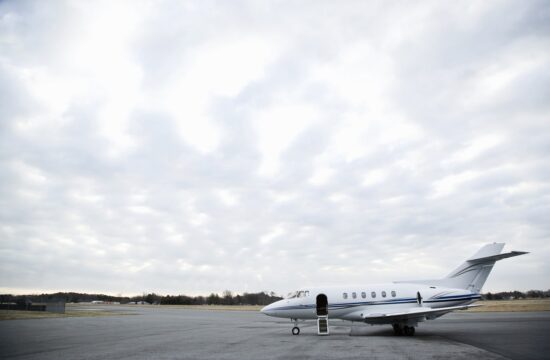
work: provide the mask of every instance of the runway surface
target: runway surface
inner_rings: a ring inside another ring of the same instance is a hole
[[[278,359],[301,358],[330,359],[345,358],[396,359],[548,359],[550,352],[550,312],[494,313],[453,313],[436,320],[421,323],[414,337],[396,337],[389,326],[346,325],[336,320],[330,323],[331,336],[318,337],[313,322],[302,324],[300,336],[292,336],[290,332],[292,324],[288,321],[268,317],[257,312],[233,311],[206,311],[168,308],[155,306],[145,307],[117,306],[108,309],[131,312],[136,315],[120,315],[105,317],[83,317],[0,321],[0,359]]]

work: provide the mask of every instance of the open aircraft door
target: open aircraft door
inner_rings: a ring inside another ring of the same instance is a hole
[[[318,318],[318,335],[329,335],[328,318],[328,300],[326,294],[319,294],[316,298],[316,311]]]

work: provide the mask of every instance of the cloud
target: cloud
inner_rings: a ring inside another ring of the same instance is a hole
[[[281,294],[305,285],[376,282],[443,276],[486,242],[506,242],[509,249],[532,251],[530,255],[498,264],[485,290],[547,288],[550,269],[546,260],[549,254],[550,138],[548,134],[549,44],[548,5],[543,2],[468,3],[460,8],[429,1],[405,7],[398,4],[346,3],[245,2],[222,4],[211,2],[132,2],[83,4],[78,3],[0,2],[0,253],[1,291],[15,292],[67,290],[133,294],[144,292],[206,294],[210,292],[274,290]]]

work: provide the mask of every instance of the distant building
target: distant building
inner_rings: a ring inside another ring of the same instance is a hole
[[[65,301],[51,302],[46,302],[34,303],[27,299],[23,299],[18,301],[17,303],[6,303],[0,304],[0,309],[7,310],[33,311],[44,311],[58,313],[65,313]]]

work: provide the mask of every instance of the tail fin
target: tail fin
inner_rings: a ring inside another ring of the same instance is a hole
[[[480,292],[492,269],[496,261],[515,256],[526,254],[527,252],[514,251],[507,253],[500,254],[505,244],[503,243],[492,243],[484,246],[477,252],[443,279],[435,280],[409,281],[412,283],[417,283],[443,286],[453,288],[466,289],[476,293]]]
[[[514,251],[507,253],[500,254],[505,244],[503,243],[494,243],[486,245],[443,279],[442,279],[446,286],[457,288],[467,289],[472,292],[479,293],[491,271],[496,261],[510,257],[526,254],[526,252],[522,252]]]

